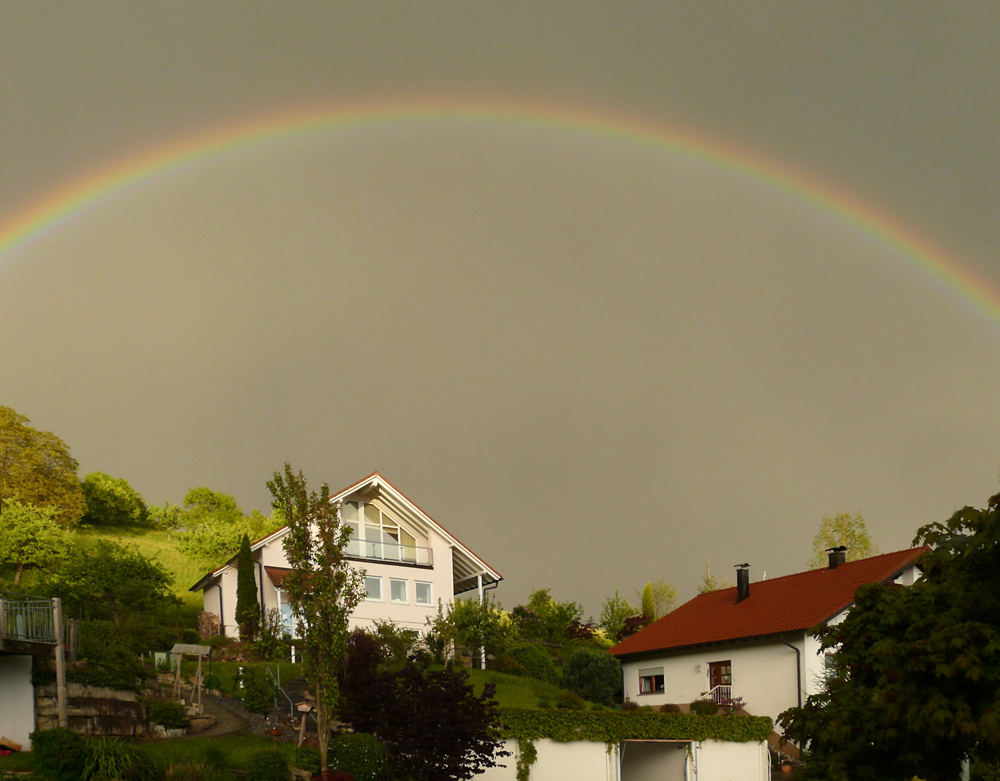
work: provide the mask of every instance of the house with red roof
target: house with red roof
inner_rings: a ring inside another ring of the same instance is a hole
[[[346,552],[351,565],[365,571],[366,597],[350,617],[350,628],[373,626],[376,620],[391,620],[402,628],[425,632],[427,619],[436,615],[438,601],[449,604],[459,593],[495,588],[503,577],[377,472],[331,496],[331,502],[340,504],[342,522],[351,527],[353,533]],[[285,526],[251,545],[257,590],[262,610],[278,609],[287,630],[294,635],[295,620],[282,583],[291,570],[282,543],[289,530]],[[219,633],[236,638],[240,632],[235,618],[237,585],[237,557],[235,556],[199,580],[190,590],[203,592],[204,610],[218,617]]]
[[[622,664],[625,698],[643,705],[682,704],[709,697],[717,702],[739,698],[748,712],[774,719],[783,711],[804,702],[807,696],[820,691],[826,670],[818,640],[808,632],[814,626],[839,623],[853,604],[857,587],[872,583],[911,585],[920,575],[916,561],[927,548],[914,548],[846,563],[844,548],[830,550],[828,567],[750,583],[749,564],[737,567],[737,587],[701,594],[610,649]]]

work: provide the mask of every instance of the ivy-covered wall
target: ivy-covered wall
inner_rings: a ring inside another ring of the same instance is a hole
[[[532,710],[528,709],[502,709],[501,716],[505,737],[534,740],[548,738],[558,742],[579,741],[597,741],[610,744],[626,740],[644,739],[746,742],[766,740],[774,727],[769,717],[701,716],[686,714],[666,714],[641,712]]]

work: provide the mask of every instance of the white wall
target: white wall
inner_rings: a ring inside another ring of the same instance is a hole
[[[766,743],[741,743],[708,740],[694,744],[693,750],[695,759],[697,781],[766,781],[770,778],[768,753]],[[646,781],[646,779],[624,779],[621,781]]]
[[[611,781],[617,778],[617,752],[608,752],[606,744],[601,742],[580,741],[564,743],[544,739],[535,741],[537,757],[530,770],[530,781]],[[474,777],[480,781],[516,781],[517,740],[505,740],[505,748],[512,755],[500,761],[507,767],[492,768]]]
[[[7,737],[22,745],[23,750],[30,750],[29,734],[34,730],[35,719],[34,692],[31,680],[31,657],[27,655],[0,655],[0,733],[0,737]]]
[[[658,657],[649,656],[638,660],[625,659],[622,664],[625,697],[641,705],[684,704],[699,698],[709,689],[708,671],[710,662],[729,660],[732,665],[732,697],[742,697],[747,711],[754,715],[775,717],[784,710],[798,704],[796,668],[797,661],[804,666],[801,679],[802,687],[806,691],[813,668],[805,668],[807,653],[815,657],[818,644],[800,632],[784,638],[799,650],[801,657],[797,659],[795,651],[775,640],[762,640],[715,644],[695,648]],[[665,691],[661,694],[639,694],[639,669],[663,666]]]

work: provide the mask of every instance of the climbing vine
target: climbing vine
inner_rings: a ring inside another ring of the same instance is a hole
[[[516,777],[517,781],[529,781],[531,767],[537,759],[537,750],[533,741],[529,738],[518,738],[518,754],[516,764]]]

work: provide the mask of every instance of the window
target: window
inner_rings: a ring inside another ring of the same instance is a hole
[[[365,579],[366,599],[374,601],[382,601],[381,585],[382,581],[381,577],[370,576],[366,576]]]
[[[415,596],[416,604],[421,605],[432,605],[432,583],[417,581],[415,584]]]
[[[665,689],[664,678],[664,667],[658,667],[656,668],[647,668],[639,670],[639,694],[649,694],[664,693]]]
[[[408,603],[407,590],[407,580],[390,579],[390,598],[393,603]]]
[[[397,522],[375,505],[355,502],[343,502],[341,509],[341,520],[353,532],[347,548],[347,555],[383,560],[400,561],[416,563],[417,559],[416,538],[400,526]]]
[[[346,549],[346,554],[350,556],[361,556],[363,547],[360,537],[359,524],[359,511],[358,504],[354,502],[345,502],[341,507],[341,519],[342,523],[349,527],[352,533]]]

